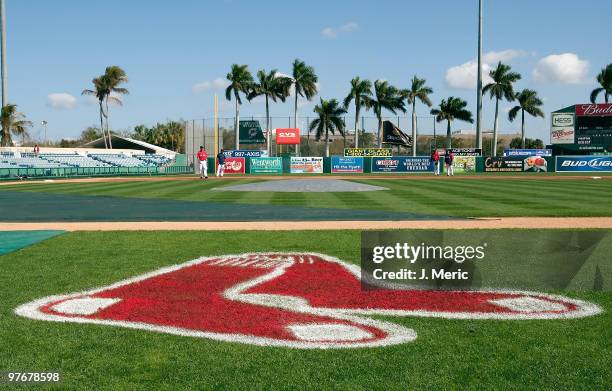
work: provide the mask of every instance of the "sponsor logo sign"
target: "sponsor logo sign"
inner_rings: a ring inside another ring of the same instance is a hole
[[[576,114],[578,116],[612,116],[612,104],[579,104],[575,106]]]
[[[556,156],[556,171],[561,172],[612,172],[612,156]]]
[[[307,349],[352,348],[374,347],[407,343],[417,339],[417,333],[409,327],[373,318],[372,315],[403,317],[412,316],[463,319],[534,319],[575,318],[598,314],[602,310],[591,303],[559,296],[519,291],[438,291],[413,289],[399,290],[389,289],[361,290],[359,266],[325,255],[310,253],[253,253],[236,255],[204,257],[181,264],[167,267],[91,290],[45,297],[22,305],[14,310],[17,315],[37,320],[112,326],[228,342]]]
[[[413,142],[412,137],[407,135],[390,121],[383,121],[383,143],[388,144],[401,145],[407,147],[411,147]]]
[[[224,172],[226,174],[245,174],[245,157],[226,157],[225,161]]]
[[[344,148],[344,156],[347,157],[392,157],[392,148]]]
[[[545,158],[540,156],[530,156],[526,158],[516,157],[486,157],[484,163],[484,172],[522,172],[526,171],[537,172],[547,172],[547,162]]]
[[[290,173],[323,173],[323,157],[291,157],[290,162]]]
[[[364,169],[364,161],[363,157],[348,157],[332,156],[331,161],[331,173],[363,173]]]
[[[223,151],[227,158],[228,157],[245,157],[243,158],[250,157],[267,157],[267,151],[253,150],[230,150],[226,151]]]
[[[551,144],[573,144],[575,139],[575,132],[574,128],[567,128],[553,127],[551,130]]]
[[[573,113],[565,113],[562,112],[558,113],[551,113],[551,144],[573,144],[575,139],[575,117]]]
[[[451,148],[452,153],[456,156],[481,156],[482,152],[483,151],[479,148]],[[439,154],[444,155],[446,150],[447,149],[443,149],[442,148],[443,152],[439,152]]]
[[[453,166],[454,172],[459,173],[464,173],[475,172],[476,168],[476,156],[467,156],[459,155],[454,158],[453,162]]]
[[[394,157],[386,158],[378,157],[372,158],[372,162],[371,171],[374,172],[430,172],[434,170],[434,167],[430,157],[405,157]]]
[[[262,144],[267,142],[262,131],[259,121],[255,120],[240,120],[239,123],[239,142],[242,144]]]
[[[504,156],[552,156],[552,149],[504,149]]]
[[[282,174],[282,158],[278,157],[256,157],[250,159],[250,173],[256,173],[254,174],[263,173]]]
[[[276,144],[281,145],[300,144],[300,130],[297,128],[280,128],[276,130]]]

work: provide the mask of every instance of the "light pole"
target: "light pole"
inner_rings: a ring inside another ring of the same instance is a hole
[[[479,0],[479,7],[478,30],[478,54],[477,85],[477,101],[476,136],[476,148],[482,148],[482,128],[481,130],[482,122],[482,37],[483,15],[483,0]]]
[[[41,125],[43,126],[44,130],[44,141],[45,145],[48,145],[47,132],[47,128],[48,122],[46,120],[42,120],[44,121],[41,121]]]
[[[7,76],[6,53],[6,24],[5,9],[4,0],[0,0],[0,19],[1,29],[0,50],[1,60],[0,71],[0,75],[2,83],[2,108],[8,104],[8,95]]]

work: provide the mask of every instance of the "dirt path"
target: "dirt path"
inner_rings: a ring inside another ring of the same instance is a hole
[[[141,231],[164,230],[197,230],[206,231],[229,230],[243,231],[248,230],[271,231],[304,230],[355,230],[378,229],[488,229],[529,228],[568,228],[572,229],[589,228],[599,228],[612,229],[612,217],[570,217],[566,218],[550,217],[511,217],[509,218],[488,218],[468,220],[418,221],[322,221],[290,222],[56,222],[34,223],[2,223],[0,230],[6,231],[29,230],[99,231]]]
[[[344,179],[348,180],[377,179],[425,180],[436,179],[434,176],[423,174],[405,174],[401,175],[393,174],[365,174],[343,175],[312,175],[289,174],[273,176],[263,175],[242,175],[226,176],[222,178],[210,177],[208,181],[229,181],[243,179],[272,180],[305,179]],[[0,186],[5,185],[30,184],[41,183],[39,184],[58,183],[105,183],[128,182],[151,182],[174,181],[197,181],[202,180],[198,177],[189,175],[182,175],[178,176],[156,176],[134,177],[105,177],[83,178],[57,179],[14,181],[1,181]],[[538,179],[553,180],[593,180],[594,175],[560,175],[534,174],[512,175],[484,174],[476,174],[472,175],[462,175],[450,177],[443,176],[437,179],[442,181],[453,180],[500,180],[509,179],[534,180]],[[612,180],[612,175],[594,176],[603,180]]]

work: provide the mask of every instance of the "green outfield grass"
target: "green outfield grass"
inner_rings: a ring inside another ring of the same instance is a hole
[[[308,193],[242,192],[211,191],[214,187],[260,181],[252,178],[221,181],[178,181],[101,183],[33,183],[5,186],[0,187],[0,191],[21,191],[83,195],[129,197],[253,204],[291,205],[313,207],[380,210],[465,217],[504,216],[612,216],[612,203],[608,201],[612,190],[612,180],[574,179],[552,180],[543,179],[524,179],[508,178],[488,180],[483,176],[473,178],[449,181],[445,177],[418,180],[402,179],[353,179],[358,182],[387,187],[388,191],[364,192]]]
[[[254,346],[93,325],[67,324],[31,320],[15,316],[12,310],[19,305],[44,296],[87,289],[107,284],[168,265],[184,262],[201,256],[260,251],[309,251],[325,253],[352,262],[359,262],[359,232],[335,231],[331,232],[146,232],[73,233],[61,235],[0,257],[3,271],[0,276],[0,370],[62,370],[64,379],[61,389],[81,390],[104,389],[176,390],[181,389],[320,389],[383,390],[427,388],[436,389],[607,389],[612,382],[609,359],[612,346],[612,295],[608,292],[563,292],[568,296],[591,301],[605,309],[603,314],[582,319],[534,321],[451,320],[424,318],[380,318],[412,328],[419,334],[415,342],[390,347],[348,350],[310,351]],[[127,183],[114,190],[129,196]],[[161,184],[146,184],[163,196]],[[513,262],[511,255],[499,262]]]

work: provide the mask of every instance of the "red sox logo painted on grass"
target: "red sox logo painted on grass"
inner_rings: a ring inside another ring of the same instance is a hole
[[[593,304],[560,296],[514,291],[442,291],[377,289],[361,290],[359,267],[325,255],[310,253],[255,253],[248,254],[200,258],[183,264],[167,267],[104,287],[84,292],[48,297],[22,305],[15,310],[18,315],[41,320],[109,325],[195,337],[268,346],[280,346],[296,348],[349,348],[381,346],[408,342],[417,338],[414,330],[386,321],[371,319],[369,315],[438,317],[464,319],[545,319],[585,317],[599,313],[601,309]]]

